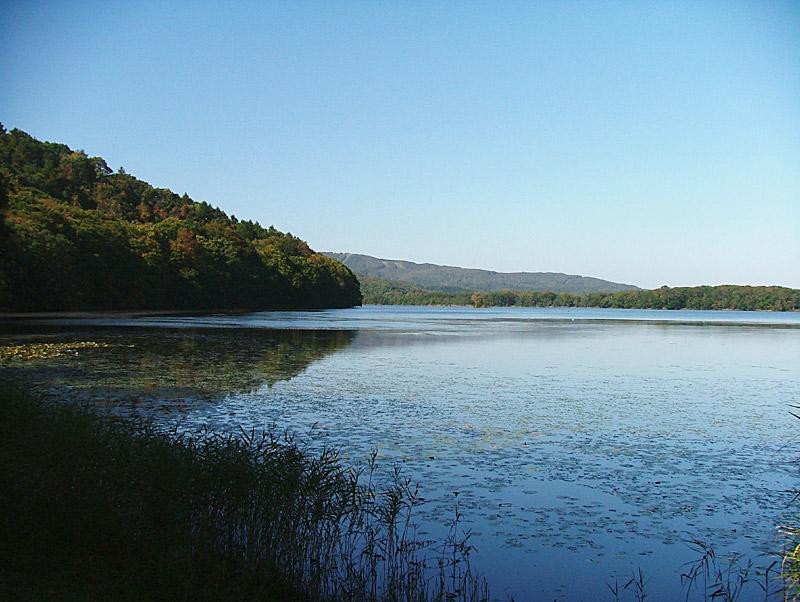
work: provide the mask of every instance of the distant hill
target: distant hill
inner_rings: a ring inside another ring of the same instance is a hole
[[[422,264],[407,261],[382,259],[360,254],[323,252],[327,256],[341,262],[357,274],[394,281],[408,282],[431,291],[458,292],[517,290],[518,291],[548,291],[558,293],[607,293],[631,290],[639,290],[636,286],[608,281],[591,277],[550,272],[521,272],[507,273],[476,269],[471,269],[426,263]]]

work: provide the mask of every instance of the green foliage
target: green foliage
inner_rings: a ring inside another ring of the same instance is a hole
[[[0,168],[0,250],[5,248],[7,232],[6,223],[6,213],[8,205],[9,179],[7,175]],[[7,287],[6,270],[6,261],[0,262],[0,291]],[[2,125],[0,123],[0,133],[4,132]]]
[[[800,311],[800,290],[775,286],[738,286],[734,285],[662,288],[650,290],[634,290],[611,293],[592,293],[577,295],[565,293],[526,291],[483,291],[471,293],[449,293],[425,290],[412,284],[360,276],[365,303],[399,305],[471,305],[477,307],[502,307],[513,306],[536,307],[586,307],[648,309],[744,310]]]
[[[0,203],[5,203],[5,234],[1,240],[4,260],[0,280],[0,309],[28,311],[46,310],[232,308],[249,309],[347,307],[360,304],[359,284],[350,270],[336,261],[313,252],[301,239],[249,221],[241,222],[206,203],[150,185],[122,171],[113,173],[104,161],[60,144],[41,142],[18,130],[6,131],[0,127]]]
[[[358,274],[365,303],[387,305],[469,305],[470,296],[466,293],[451,293],[440,291],[428,291],[408,282],[396,281],[390,281],[360,274]]]

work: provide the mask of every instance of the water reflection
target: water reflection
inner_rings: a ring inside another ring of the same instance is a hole
[[[288,331],[244,329],[183,329],[179,330],[157,329],[80,328],[38,327],[35,332],[27,332],[18,324],[13,330],[7,326],[0,340],[0,347],[22,346],[35,351],[44,343],[64,344],[91,342],[98,345],[73,349],[67,348],[56,354],[20,353],[26,357],[0,359],[0,378],[21,382],[38,391],[55,395],[68,391],[71,396],[83,400],[187,402],[219,400],[229,395],[250,393],[264,385],[271,386],[280,381],[288,380],[303,372],[311,364],[350,345],[356,336],[354,331]]]

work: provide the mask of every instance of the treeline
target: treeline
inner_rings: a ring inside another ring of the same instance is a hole
[[[359,272],[358,277],[360,281],[364,304],[391,305],[471,305],[471,293],[457,293],[427,290],[409,282],[390,280],[364,275]]]
[[[250,221],[241,221],[219,209],[163,188],[156,188],[120,170],[113,173],[104,160],[59,144],[39,141],[19,130],[6,131],[0,124],[0,210],[5,218],[0,221],[0,309],[20,311],[116,309],[249,309],[346,307],[361,304],[360,284],[351,271],[339,262],[314,252],[302,239]]]
[[[750,310],[787,311],[800,311],[800,290],[775,286],[743,286],[733,285],[662,288],[647,290],[635,290],[612,293],[590,293],[577,295],[566,293],[515,291],[461,293],[452,294],[422,289],[411,284],[372,278],[361,277],[364,303],[396,305],[470,305],[476,307],[588,307],[642,309]]]

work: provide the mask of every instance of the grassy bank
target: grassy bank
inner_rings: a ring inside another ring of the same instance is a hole
[[[468,568],[469,545],[460,537],[458,520],[454,520],[450,539],[437,545],[418,541],[409,520],[417,500],[414,491],[398,474],[390,487],[378,490],[371,480],[374,463],[359,471],[347,468],[332,450],[312,455],[290,437],[251,433],[228,436],[209,433],[194,437],[160,432],[140,423],[123,422],[76,407],[44,404],[18,391],[2,390],[0,394],[0,533],[0,599],[135,600],[230,600],[234,599],[299,600],[485,600],[486,591]]]

